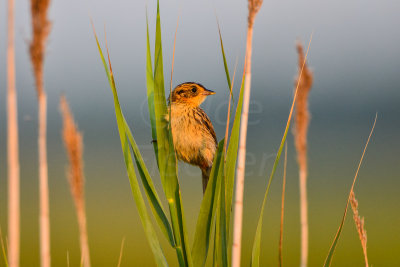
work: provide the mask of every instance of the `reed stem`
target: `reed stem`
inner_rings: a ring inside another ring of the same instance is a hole
[[[240,267],[241,249],[242,226],[243,204],[244,180],[245,170],[246,144],[249,106],[250,102],[251,78],[251,65],[252,47],[253,31],[254,19],[262,4],[262,0],[249,0],[249,6],[248,4],[249,11],[246,43],[245,70],[245,80],[243,104],[241,119],[239,144],[238,159],[238,163],[236,171],[236,183],[235,196],[234,211],[233,236],[232,259],[232,267]]]
[[[17,95],[16,91],[15,72],[15,56],[14,33],[14,0],[8,0],[8,35],[7,58],[7,86],[8,90],[7,97],[7,104],[8,118],[7,122],[8,126],[8,153],[7,157],[8,161],[8,234],[9,242],[8,259],[10,267],[19,267],[20,241],[20,175],[19,156],[18,133]]]

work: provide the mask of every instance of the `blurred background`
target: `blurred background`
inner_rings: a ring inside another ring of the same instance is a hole
[[[268,177],[283,133],[293,96],[294,79],[297,73],[297,57],[295,41],[300,40],[307,45],[310,35],[315,32],[307,61],[314,73],[314,85],[310,94],[311,123],[309,130],[309,182],[310,266],[322,266],[341,220],[353,177],[376,112],[378,121],[355,187],[360,213],[364,217],[368,238],[369,262],[375,266],[400,266],[400,139],[400,2],[395,0],[363,1],[266,0],[255,22],[253,49],[253,72],[246,168],[243,261],[245,267],[249,261],[256,224]],[[67,266],[67,252],[72,266],[78,266],[80,258],[77,222],[65,172],[67,163],[61,136],[61,118],[58,110],[60,94],[65,94],[84,137],[84,152],[89,242],[93,266],[117,266],[121,242],[125,238],[122,266],[155,266],[131,193],[120,147],[111,92],[97,50],[90,22],[91,17],[103,45],[105,28],[122,108],[147,163],[155,175],[156,166],[151,144],[151,131],[148,119],[145,82],[146,24],[146,5],[149,16],[150,38],[154,43],[156,1],[137,1],[71,0],[67,1],[52,1],[50,13],[52,24],[45,61],[45,86],[48,96],[48,141],[52,266]],[[189,81],[199,82],[217,93],[202,104],[213,122],[219,141],[224,135],[228,95],[215,15],[220,22],[228,65],[232,73],[237,58],[238,64],[235,92],[236,100],[243,63],[247,22],[247,1],[232,0],[204,1],[160,1],[162,27],[165,82],[169,85],[174,33],[179,16],[173,84]],[[27,45],[31,35],[29,1],[16,1],[16,72],[19,112],[21,184],[21,266],[39,266],[37,144],[37,102]],[[288,136],[288,165],[283,252],[283,265],[297,266],[300,256],[298,170],[292,135]],[[6,1],[0,1],[0,142],[0,224],[4,235],[7,229],[6,91]],[[277,265],[278,250],[282,169],[281,163],[266,207],[262,244],[262,265]],[[184,206],[192,238],[202,195],[199,169],[180,163],[179,170]],[[352,218],[348,216],[333,262],[333,266],[363,266],[362,250]],[[174,253],[161,236],[168,259],[177,264]],[[154,176],[159,189],[159,178]]]

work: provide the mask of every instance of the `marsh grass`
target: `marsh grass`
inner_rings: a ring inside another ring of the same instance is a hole
[[[147,97],[153,142],[153,146],[162,187],[161,198],[155,189],[153,179],[150,175],[143,160],[130,128],[125,119],[119,102],[116,84],[106,40],[107,63],[95,31],[93,27],[96,42],[113,97],[117,124],[126,168],[131,186],[132,194],[136,203],[141,221],[155,261],[158,266],[169,266],[153,224],[157,225],[168,244],[176,251],[176,260],[180,266],[205,266],[211,244],[213,244],[212,258],[213,266],[240,266],[240,250],[241,222],[237,224],[236,219],[232,220],[233,192],[235,174],[236,162],[238,158],[239,147],[245,151],[245,147],[239,146],[239,138],[243,137],[239,132],[245,129],[241,126],[245,104],[245,94],[249,98],[251,51],[246,53],[243,75],[232,128],[229,135],[230,114],[228,110],[225,138],[219,142],[208,184],[201,202],[194,234],[194,241],[191,247],[188,243],[188,235],[183,208],[177,169],[177,160],[173,145],[170,124],[164,118],[170,111],[167,105],[164,85],[160,9],[157,3],[157,11],[153,61],[151,51],[148,24],[147,20],[147,40],[146,63]],[[297,84],[286,125],[269,178],[261,208],[252,249],[251,266],[260,266],[261,244],[261,238],[264,210],[266,205],[271,184],[278,166],[291,122],[303,77],[303,71],[309,72],[306,68],[306,62],[313,35],[311,34],[306,53],[300,57]],[[279,264],[282,265],[282,244],[283,234],[284,200],[286,181],[287,148],[285,150],[284,176],[282,190],[281,224],[279,246]],[[233,97],[233,78],[231,83],[224,50],[221,31],[218,24],[218,30],[221,48],[221,52],[229,90],[229,104]],[[261,4],[257,7],[251,6],[256,1],[250,1],[249,12],[253,15],[253,19],[248,18],[251,31],[248,35],[249,47],[251,47],[252,27],[255,15]],[[328,256],[329,262],[333,254],[342,225]],[[177,22],[172,57],[174,61],[176,39],[178,26]],[[235,199],[235,206],[243,206],[237,193]],[[168,92],[172,92],[173,64],[172,60],[170,87]],[[136,170],[139,175],[146,198],[142,195]],[[146,200],[155,220],[151,220],[146,204]],[[168,207],[164,208],[161,199],[166,199]],[[235,211],[235,216],[241,217],[241,211]],[[235,182],[240,185],[244,181],[239,179]],[[122,254],[123,245],[121,245],[120,259]]]
[[[299,41],[296,46],[298,54],[298,67],[299,73],[303,63],[304,64],[304,68],[302,72],[298,74],[295,85],[298,84],[298,93],[295,111],[295,122],[293,131],[295,146],[297,154],[297,159],[299,167],[300,209],[301,242],[301,258],[300,267],[306,267],[308,262],[308,241],[309,237],[308,216],[307,184],[307,178],[308,174],[307,165],[307,136],[310,117],[308,106],[308,98],[313,82],[313,74],[310,70],[304,59],[303,47]]]
[[[354,188],[358,175],[361,166],[369,143],[375,127],[377,119],[377,113],[367,140],[358,165],[349,194],[347,200],[346,205],[342,219],[337,232],[335,236],[332,244],[328,252],[324,265],[324,267],[327,267],[331,265],[332,259],[337,245],[343,228],[347,213],[349,205],[352,199],[352,196],[354,196]],[[366,262],[366,264],[368,264],[367,257],[366,259],[366,254],[364,254]],[[365,241],[365,245],[366,247],[366,243]]]
[[[84,188],[83,157],[83,138],[81,133],[78,129],[66,99],[63,95],[60,100],[60,109],[63,119],[63,139],[69,162],[69,166],[67,176],[70,187],[71,194],[75,205],[79,230],[81,254],[81,258],[85,267],[90,267],[90,256],[88,240],[85,203]]]
[[[15,65],[14,14],[14,0],[8,0],[8,14],[7,59],[7,143],[7,156],[8,178],[8,233],[10,245],[8,252],[8,259],[11,267],[19,267],[20,247],[20,174],[18,128],[18,116]]]
[[[287,144],[286,142],[285,147],[284,165],[283,174],[282,188],[281,199],[281,209],[280,228],[279,244],[278,255],[278,266],[282,267],[283,261],[282,249],[283,245],[283,238],[284,218],[284,212],[285,200],[286,180],[287,160]]]
[[[179,266],[203,266],[206,260],[212,230],[215,226],[217,244],[215,261],[220,265],[227,266],[227,242],[229,234],[227,230],[227,212],[226,203],[233,201],[225,197],[226,192],[232,192],[234,188],[227,188],[228,184],[233,187],[234,169],[238,144],[239,121],[240,117],[236,116],[227,151],[226,166],[223,156],[224,139],[220,141],[210,176],[210,180],[201,205],[195,232],[194,243],[191,250],[187,242],[188,238],[177,173],[176,158],[172,142],[172,136],[169,125],[164,118],[168,111],[164,89],[160,15],[158,6],[157,11],[154,62],[154,70],[150,50],[149,32],[147,29],[147,91],[149,107],[150,120],[152,124],[152,136],[156,138],[154,149],[157,160],[164,196],[168,202],[169,217],[165,212],[146,167],[143,161],[130,129],[124,118],[119,102],[109,53],[107,48],[108,65],[106,62],[96,35],[95,36],[100,55],[107,75],[114,98],[116,117],[126,166],[131,184],[132,192],[151,248],[157,264],[161,266],[167,266],[166,260],[146,209],[143,196],[141,195],[134,168],[134,163],[131,155],[133,151],[136,166],[141,178],[148,202],[158,225],[162,232],[176,252]],[[236,114],[241,114],[241,105],[239,103]],[[219,232],[224,237],[219,240]],[[225,179],[230,182],[225,184]],[[228,165],[231,161],[234,164]]]
[[[252,253],[251,266],[259,266],[260,257],[261,249],[261,237],[263,221],[263,217],[264,211],[268,196],[270,187],[276,171],[280,158],[286,139],[291,122],[292,116],[298,93],[299,83],[300,85],[301,78],[300,78],[297,83],[296,89],[294,95],[287,122],[277,154],[273,166],[268,182],[266,190],[262,204],[261,209],[253,245]],[[313,34],[311,34],[306,53],[304,57],[304,60],[301,67],[299,77],[301,77],[307,58],[312,39]]]
[[[242,239],[243,207],[244,182],[245,176],[246,147],[247,137],[248,116],[250,101],[251,79],[251,66],[252,52],[253,30],[255,18],[262,5],[263,0],[248,0],[248,19],[246,43],[245,61],[244,94],[243,107],[241,115],[240,130],[240,137],[238,155],[238,161],[236,169],[235,200],[234,205],[233,234],[232,257],[231,264],[235,267],[239,267],[241,263],[241,243]]]
[[[50,0],[31,0],[32,32],[32,38],[29,49],[31,61],[33,68],[38,100],[38,148],[39,170],[39,205],[40,249],[40,261],[42,267],[51,267],[50,239],[49,195],[48,176],[47,147],[47,96],[44,87],[44,75],[43,71],[45,51],[46,42],[50,31],[51,25],[47,17],[50,3]]]
[[[369,265],[368,261],[367,248],[367,234],[365,228],[364,222],[364,218],[359,216],[358,207],[358,202],[355,196],[354,192],[353,191],[350,197],[350,202],[353,212],[353,217],[357,231],[359,235],[359,237],[363,251],[364,256],[365,266],[368,267]]]
[[[95,32],[95,39],[112,93],[121,147],[133,197],[148,241],[157,266],[166,266],[177,263],[181,266],[204,266],[211,252],[213,266],[239,266],[241,262],[241,230],[243,206],[244,160],[235,173],[237,159],[246,154],[246,140],[248,108],[250,96],[251,74],[251,53],[254,19],[263,2],[258,0],[249,0],[249,9],[247,47],[244,67],[232,128],[228,131],[231,120],[231,108],[235,104],[233,92],[237,60],[231,81],[219,23],[217,22],[221,52],[229,93],[228,107],[224,139],[219,142],[208,186],[202,199],[194,232],[194,243],[190,245],[178,176],[177,163],[170,126],[163,118],[170,111],[166,103],[162,49],[160,8],[157,3],[157,11],[154,48],[154,54],[151,53],[149,31],[147,22],[146,76],[147,82],[147,97],[154,151],[162,187],[162,193],[157,192],[153,180],[142,157],[130,127],[125,119],[119,102],[116,83],[106,39],[107,60],[106,60]],[[50,1],[31,0],[33,38],[30,47],[30,53],[35,79],[38,101],[39,132],[38,136],[40,193],[40,257],[42,266],[50,266],[50,234],[46,139],[47,100],[43,80],[43,68],[46,42],[50,31],[50,23],[47,18]],[[7,50],[8,94],[9,189],[9,232],[10,242],[4,240],[0,227],[1,249],[5,266],[19,266],[19,172],[17,106],[15,87],[14,36],[14,0],[9,0],[8,13],[8,46]],[[292,104],[287,122],[268,182],[261,208],[252,250],[251,266],[260,266],[262,224],[264,212],[271,183],[277,168],[290,125],[294,107],[296,102],[296,144],[300,169],[300,180],[304,189],[307,175],[306,140],[308,120],[307,95],[312,83],[312,76],[305,65],[312,38],[312,34],[304,57],[299,46],[299,74]],[[81,266],[90,266],[90,262],[85,211],[83,165],[82,155],[83,143],[65,99],[61,99],[61,109],[64,115],[64,138],[70,161],[69,182],[77,213],[80,234],[81,256]],[[351,188],[342,220],[326,259],[324,266],[330,266],[346,217],[350,203],[354,216],[353,216],[362,246],[366,266],[368,266],[367,241],[364,220],[358,213],[358,203],[354,194],[354,187],[366,150],[375,127],[376,117],[363,152]],[[282,251],[287,158],[287,146],[286,144],[281,202],[281,214],[279,244],[279,266],[282,266],[283,258]],[[156,229],[158,227],[168,244],[176,253],[176,262],[168,263]],[[169,91],[171,95],[172,90],[175,49],[179,21],[178,19],[174,40]],[[121,265],[125,241],[125,237],[121,244],[117,267]],[[238,173],[236,199],[233,203],[235,178]],[[302,247],[302,255],[307,256],[307,241]],[[301,265],[307,265],[307,257],[302,256]],[[232,217],[232,202],[235,206],[235,221]],[[302,209],[306,209],[307,201],[302,201]],[[67,266],[70,265],[69,252],[67,252]],[[307,218],[307,211],[301,213],[303,217]],[[163,204],[166,199],[167,207]],[[239,146],[241,151],[238,156]]]

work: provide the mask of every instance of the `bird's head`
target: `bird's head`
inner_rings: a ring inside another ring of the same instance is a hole
[[[179,85],[175,87],[175,88],[172,92],[171,97],[168,99],[170,103],[179,103],[186,104],[194,106],[199,106],[205,99],[208,95],[212,95],[216,93],[212,91],[207,89],[203,86],[200,84],[192,82],[187,82]]]

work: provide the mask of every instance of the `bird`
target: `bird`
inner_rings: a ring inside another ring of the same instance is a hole
[[[166,118],[170,125],[172,133],[174,148],[178,159],[182,161],[200,167],[202,174],[203,195],[205,193],[211,170],[215,153],[217,149],[217,138],[212,124],[209,118],[205,112],[200,106],[207,96],[216,94],[215,92],[207,89],[201,84],[194,82],[185,82],[176,86],[168,99],[168,111],[171,115],[171,119],[169,122],[169,114],[166,114]]]

